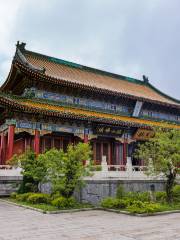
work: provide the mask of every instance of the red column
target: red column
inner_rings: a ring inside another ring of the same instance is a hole
[[[15,127],[14,125],[10,125],[8,128],[8,134],[7,149],[7,160],[11,159],[13,155],[14,140],[14,135]]]
[[[88,134],[84,133],[84,141],[83,139],[84,143],[88,143]],[[86,160],[84,160],[83,163],[83,165],[86,165]]]
[[[112,164],[112,156],[111,147],[111,143],[112,142],[108,143],[108,155],[107,164],[110,165]]]
[[[96,165],[96,142],[94,140],[93,145],[93,157],[94,165]]]
[[[35,131],[34,142],[34,151],[36,155],[38,155],[40,151],[40,134],[39,130],[36,129]]]
[[[84,143],[88,143],[88,134],[84,134]]]
[[[119,149],[118,149],[119,147],[119,143],[115,143],[115,150],[116,156],[116,160],[115,161],[117,166],[119,164],[120,166],[119,155]]]
[[[123,164],[126,165],[127,159],[127,142],[124,141],[123,146]]]
[[[4,156],[5,144],[5,138],[4,133],[1,133],[1,137],[0,152],[0,165],[4,165],[5,164],[4,160]]]

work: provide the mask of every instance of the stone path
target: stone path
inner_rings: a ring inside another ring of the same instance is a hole
[[[48,215],[11,205],[0,201],[0,240],[74,240],[180,240],[180,214],[178,213],[163,216],[145,217],[136,217],[101,211],[91,211],[83,212]]]

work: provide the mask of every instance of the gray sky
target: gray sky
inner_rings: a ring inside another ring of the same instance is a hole
[[[0,0],[0,84],[5,80],[9,71],[17,40],[23,41],[27,43],[27,49],[39,52],[56,57],[77,62],[81,64],[132,77],[142,79],[143,74],[147,75],[151,83],[162,91],[173,97],[180,99],[180,13],[180,0],[74,0]]]

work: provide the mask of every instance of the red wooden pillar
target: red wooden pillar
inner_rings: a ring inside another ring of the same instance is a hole
[[[7,149],[7,160],[11,159],[13,155],[14,140],[14,138],[15,126],[13,125],[9,125],[8,128],[8,134]]]
[[[4,165],[5,163],[5,151],[4,153],[5,149],[5,138],[4,133],[1,133],[1,137],[0,152],[0,165]]]
[[[115,161],[116,165],[120,164],[119,165],[121,164],[119,160],[119,143],[115,143],[115,151],[116,155],[115,159],[116,157]]]
[[[96,141],[94,141],[93,144],[93,157],[94,165],[96,165]]]
[[[88,143],[88,134],[84,134],[84,143]]]
[[[102,162],[103,152],[103,143],[101,141],[101,153],[100,162]]]
[[[109,142],[108,145],[108,155],[107,164],[110,165],[111,165],[112,161],[112,158],[111,145],[113,143]]]
[[[40,134],[39,130],[36,129],[35,131],[34,142],[34,151],[36,155],[38,155],[40,151]]]
[[[123,146],[123,164],[126,165],[127,159],[127,143],[128,142],[124,141]]]
[[[88,133],[87,135],[84,131],[84,140],[83,138],[84,143],[88,143]],[[83,163],[83,165],[86,165],[86,160],[84,160]]]
[[[88,135],[89,131],[86,127],[84,130],[84,143],[88,143]]]

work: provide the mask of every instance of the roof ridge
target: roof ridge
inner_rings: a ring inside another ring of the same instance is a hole
[[[109,76],[117,79],[126,81],[131,82],[136,84],[145,85],[147,84],[143,81],[135,78],[129,77],[122,75],[110,72],[108,72],[104,70],[91,67],[80,64],[66,60],[50,56],[46,55],[36,52],[28,50],[25,49],[23,53],[31,54],[33,55],[47,59],[51,62],[55,62],[54,63],[66,65],[70,67],[77,68],[83,70],[84,70],[95,73],[102,75]]]
[[[141,85],[148,88],[152,90],[161,96],[162,96],[166,99],[168,99],[172,101],[172,103],[179,105],[180,104],[180,100],[178,99],[176,99],[162,92],[151,84],[149,82],[147,78],[143,77],[144,80],[141,80],[134,78],[129,77],[122,75],[117,74],[94,68],[83,65],[69,61],[46,55],[36,52],[35,52],[25,49],[25,43],[21,43],[17,42],[16,49],[16,54],[18,53],[17,50],[19,50],[22,56],[26,59],[26,57],[28,54],[32,56],[36,56],[40,58],[43,58],[50,62],[54,62],[58,64],[65,65],[73,68],[77,68],[83,71],[86,71],[101,75],[107,76],[123,81],[130,82],[136,84]],[[36,71],[44,73],[45,71],[45,69],[37,69],[34,67]],[[34,65],[30,64],[30,68],[32,66]]]
[[[164,93],[150,83],[148,81],[147,86],[149,87],[158,93],[166,98],[167,98],[173,101],[178,103],[179,104],[180,104],[180,100],[172,97],[165,93]]]

